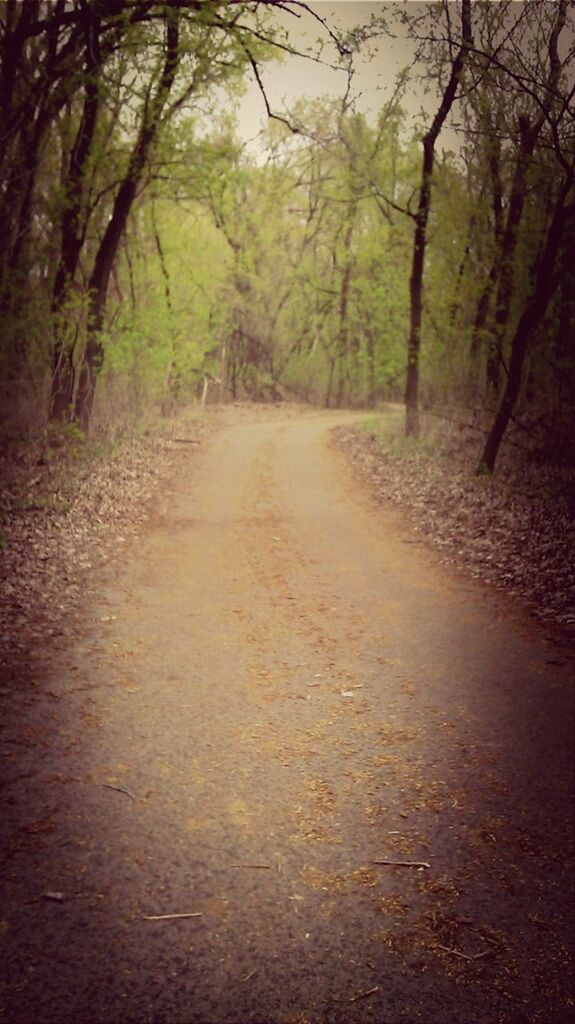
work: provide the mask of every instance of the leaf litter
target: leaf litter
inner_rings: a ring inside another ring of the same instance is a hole
[[[139,436],[126,438],[113,445],[98,438],[79,441],[74,435],[46,433],[30,440],[5,439],[0,449],[0,669],[8,681],[27,667],[30,656],[49,653],[49,648],[61,644],[61,638],[68,633],[90,587],[94,572],[112,563],[137,535],[150,514],[153,500],[181,462],[181,451],[171,444],[172,434],[183,425],[176,419]],[[206,423],[194,420],[186,425],[186,431],[198,444],[209,428]],[[115,616],[104,614],[99,618],[103,626],[113,622]]]
[[[389,502],[408,513],[412,528],[441,551],[444,562],[463,568],[470,576],[495,585],[530,603],[533,615],[575,633],[575,502],[570,481],[561,480],[551,467],[519,460],[512,447],[503,453],[497,473],[491,480],[475,476],[477,436],[471,448],[466,434],[443,430],[430,440],[408,445],[406,440],[377,426],[373,430],[343,426],[334,431],[335,444],[347,455],[356,471],[368,484],[380,501]],[[417,537],[405,543],[419,543]]]

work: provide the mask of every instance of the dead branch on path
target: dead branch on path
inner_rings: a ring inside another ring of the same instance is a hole
[[[124,794],[134,801],[136,800],[136,797],[128,790],[122,787],[119,787],[111,784],[103,783],[102,786],[104,787]]]
[[[453,947],[448,947],[441,944],[436,944],[436,948],[451,954],[467,961],[472,961],[474,957],[463,952]]]
[[[354,996],[350,997],[349,1002],[352,1003],[368,997],[378,992],[379,990],[379,986],[375,986],[370,989],[360,993]]]
[[[486,958],[486,957],[495,955],[495,950],[492,948],[484,950],[475,954],[467,954],[460,950],[454,947],[448,947],[438,943],[436,944],[436,948],[451,954],[467,961],[471,962]]]
[[[198,918],[204,915],[200,912],[191,912],[189,913],[173,913],[157,915],[143,915],[143,920],[154,921],[158,921],[179,919]]]
[[[414,861],[404,861],[381,859],[383,860],[374,860],[372,864],[378,865],[397,866],[413,868],[421,868],[430,869],[430,864],[426,862]]]

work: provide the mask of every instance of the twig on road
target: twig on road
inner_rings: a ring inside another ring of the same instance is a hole
[[[430,864],[426,862],[414,861],[407,861],[389,860],[385,859],[383,860],[375,860],[372,862],[376,865],[382,865],[397,866],[415,868],[423,868],[430,869]]]
[[[256,969],[254,969],[250,972],[244,977],[241,980],[242,984],[247,982],[253,978],[257,972]]]
[[[463,952],[453,947],[448,947],[440,944],[436,944],[436,948],[440,949],[453,955],[463,959],[467,961],[472,961],[474,957]]]
[[[454,947],[447,947],[440,944],[436,944],[436,948],[440,949],[453,955],[471,962],[482,959],[486,957],[495,955],[495,952],[493,948],[487,949],[475,954],[467,954]]]
[[[350,997],[349,1002],[352,1003],[368,997],[378,992],[379,990],[379,986],[375,986],[370,989],[362,992],[354,996]]]
[[[135,801],[136,797],[128,790],[122,787],[119,787],[111,784],[103,783],[102,786],[109,789],[122,793],[126,795],[131,799]]]
[[[172,913],[157,915],[143,915],[143,920],[156,921],[170,920],[177,919],[198,918],[204,915],[200,912],[191,912],[189,913]]]

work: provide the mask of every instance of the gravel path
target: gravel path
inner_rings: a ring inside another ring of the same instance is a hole
[[[12,1022],[203,1024],[469,1024],[558,1024],[571,1018],[572,912],[572,657],[549,646],[543,633],[503,596],[460,575],[414,539],[397,514],[379,508],[353,478],[341,454],[328,445],[329,428],[352,417],[319,415],[239,421],[216,434],[199,454],[182,454],[179,478],[157,514],[103,584],[81,640],[61,651],[42,680],[35,678],[8,708],[2,751],[6,783],[2,813],[6,859],[0,935],[4,964],[0,1019]]]

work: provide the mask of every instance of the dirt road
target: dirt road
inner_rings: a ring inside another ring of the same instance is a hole
[[[8,780],[4,820],[9,858],[0,928],[4,965],[0,1020],[180,1024],[415,1024],[558,1023],[569,1019],[573,905],[571,866],[573,662],[507,600],[443,567],[394,514],[375,506],[327,441],[334,416],[239,423],[220,432],[199,455],[182,445],[180,478],[158,517],[104,589],[87,637],[63,655],[51,678],[29,696],[26,722],[2,749]],[[151,921],[153,915],[200,914]]]

